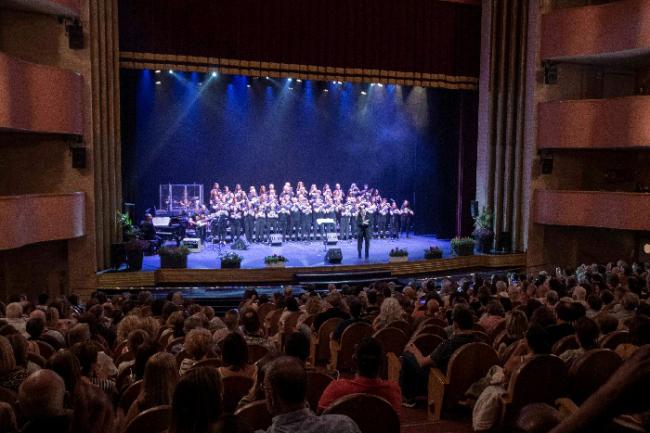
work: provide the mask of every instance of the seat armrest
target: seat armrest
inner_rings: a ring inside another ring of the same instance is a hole
[[[387,362],[387,372],[388,380],[399,384],[399,376],[401,367],[401,363],[399,359],[395,353],[391,352],[386,354]]]

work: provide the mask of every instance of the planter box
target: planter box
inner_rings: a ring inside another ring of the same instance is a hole
[[[221,269],[240,269],[241,267],[241,262],[225,262],[221,261]]]
[[[441,251],[441,253],[435,254],[428,254],[423,257],[427,260],[443,259],[442,258],[443,256]]]
[[[474,247],[473,244],[470,248],[470,246],[463,246],[456,249],[453,249],[453,253],[458,256],[469,256],[474,254]]]
[[[164,269],[168,269],[173,268],[171,269],[187,268],[187,255],[178,256],[174,255],[160,255],[160,267]]]
[[[389,263],[396,263],[407,262],[408,260],[408,256],[389,256]]]
[[[286,266],[286,262],[276,262],[274,263],[265,263],[266,267],[271,268],[285,268]]]
[[[131,253],[127,254],[127,259],[128,267],[130,271],[139,271],[142,269],[144,253],[145,252],[141,251],[137,253]]]

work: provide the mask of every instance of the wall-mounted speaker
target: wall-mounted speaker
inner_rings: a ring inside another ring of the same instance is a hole
[[[72,167],[76,169],[86,169],[86,148],[82,147],[73,147],[72,150]]]

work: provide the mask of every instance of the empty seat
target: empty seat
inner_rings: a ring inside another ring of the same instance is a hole
[[[349,370],[353,367],[352,362],[353,355],[357,344],[365,337],[372,335],[372,326],[366,323],[360,322],[348,326],[342,333],[340,344],[333,342],[332,346],[332,350],[329,367],[332,370]]]
[[[330,335],[342,320],[341,318],[330,318],[322,323],[319,330],[312,334],[310,345],[310,359],[312,360],[312,364],[316,365],[318,362],[327,361],[330,359]]]

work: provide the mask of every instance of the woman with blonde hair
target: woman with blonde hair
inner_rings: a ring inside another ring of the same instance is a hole
[[[207,358],[212,351],[214,344],[212,336],[208,330],[203,328],[197,328],[191,330],[186,336],[184,344],[184,348],[190,357],[184,359],[181,363],[178,374],[183,375],[189,371],[196,363]]]
[[[129,314],[121,320],[117,326],[117,336],[116,340],[118,344],[119,343],[126,341],[130,333],[141,328],[141,318],[134,314]],[[157,337],[154,334],[153,338]]]
[[[167,352],[159,352],[149,358],[146,365],[141,391],[139,395],[129,409],[124,422],[125,427],[136,416],[140,413],[150,408],[160,405],[170,405],[173,397],[174,390],[179,379],[178,368],[174,356]]]
[[[0,386],[11,390],[17,392],[20,385],[27,377],[29,374],[25,369],[17,366],[12,346],[9,340],[5,336],[0,336]]]
[[[375,331],[381,330],[386,327],[393,322],[403,320],[404,311],[401,306],[399,302],[396,298],[387,298],[382,302],[379,315],[376,318],[373,323],[373,327]]]

